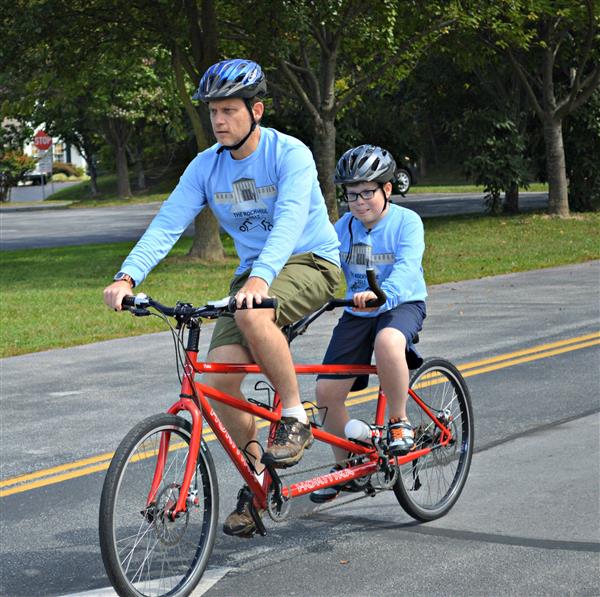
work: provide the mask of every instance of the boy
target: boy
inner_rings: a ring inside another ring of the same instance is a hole
[[[422,221],[414,211],[389,203],[396,167],[395,161],[389,152],[377,146],[362,145],[345,152],[338,162],[334,182],[342,186],[350,210],[334,225],[340,241],[341,262],[347,285],[346,298],[352,298],[355,306],[345,310],[334,330],[323,364],[369,364],[374,351],[381,386],[387,397],[389,406],[389,452],[394,455],[405,454],[414,447],[414,433],[406,414],[410,368],[417,368],[422,362],[411,341],[421,329],[426,313],[425,307],[426,289],[421,263],[424,250],[424,233]],[[367,387],[368,377],[320,375],[317,384],[317,399],[319,407],[327,407],[324,424],[327,431],[342,436],[349,417],[344,402],[348,393]],[[379,284],[388,297],[386,303],[378,308],[366,308],[366,302],[377,297],[368,288],[365,269],[370,265],[375,267]],[[319,490],[310,495],[314,502],[321,503],[336,497],[341,488],[337,486]],[[333,448],[338,468],[347,455],[342,449]]]

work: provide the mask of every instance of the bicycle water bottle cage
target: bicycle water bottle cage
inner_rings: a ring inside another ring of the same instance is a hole
[[[248,402],[250,402],[258,406],[271,410],[273,409],[271,396],[271,392],[275,391],[273,387],[270,384],[263,380],[260,380],[256,382],[254,387],[255,391],[266,391],[268,403],[264,403],[256,399],[252,398],[248,398]]]

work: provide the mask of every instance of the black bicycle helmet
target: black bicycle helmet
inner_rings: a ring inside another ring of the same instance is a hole
[[[254,61],[242,59],[228,59],[213,65],[203,75],[193,99],[205,102],[227,98],[234,98],[249,99],[266,94],[266,79],[260,66]]]
[[[393,181],[396,171],[396,163],[390,152],[377,146],[365,144],[348,150],[342,155],[337,164],[334,180],[335,184],[339,184],[343,185],[371,181],[381,184]]]

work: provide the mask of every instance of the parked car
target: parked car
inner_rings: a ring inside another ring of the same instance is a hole
[[[48,183],[50,179],[50,175],[46,173],[42,173],[34,171],[29,171],[21,178],[20,184],[25,185],[44,185]]]
[[[411,160],[407,155],[397,160],[398,167],[396,173],[396,181],[393,185],[393,192],[404,196],[407,193],[411,186],[417,183],[417,163]]]

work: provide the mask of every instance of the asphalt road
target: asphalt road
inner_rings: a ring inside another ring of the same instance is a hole
[[[63,209],[17,209],[10,206],[0,209],[0,250],[50,247],[137,240],[142,234],[160,206],[159,202],[151,204],[100,208]],[[404,198],[397,196],[393,200],[412,209],[424,217],[432,217],[459,214],[483,213],[485,205],[481,194],[440,193],[442,194],[409,195]],[[523,210],[544,209],[547,204],[547,193],[522,193],[521,204]],[[187,234],[193,234],[193,225],[188,229]]]
[[[416,524],[402,511],[391,492],[355,501],[345,496],[315,512],[306,497],[294,502],[291,520],[278,525],[267,519],[268,537],[243,541],[219,534],[205,583],[197,595],[261,597],[265,595],[329,596],[409,593],[413,595],[599,595],[600,587],[599,391],[600,387],[600,261],[431,287],[425,328],[419,346],[424,356],[444,355],[465,369],[475,411],[475,456],[465,491],[449,515],[429,524]],[[178,386],[169,334],[161,333],[2,360],[2,396],[0,484],[0,594],[12,597],[51,596],[79,593],[96,596],[109,594],[98,548],[97,529],[98,506],[106,459],[129,428],[143,417],[163,410],[176,398]],[[330,313],[293,344],[298,362],[315,362],[321,358],[336,316]],[[209,443],[219,475],[221,521],[232,508],[241,481],[215,442]],[[352,406],[351,416],[366,418],[374,403]],[[314,446],[301,466],[329,456]],[[303,378],[303,395],[311,398],[315,381]],[[201,354],[205,351],[211,326],[203,334]]]

